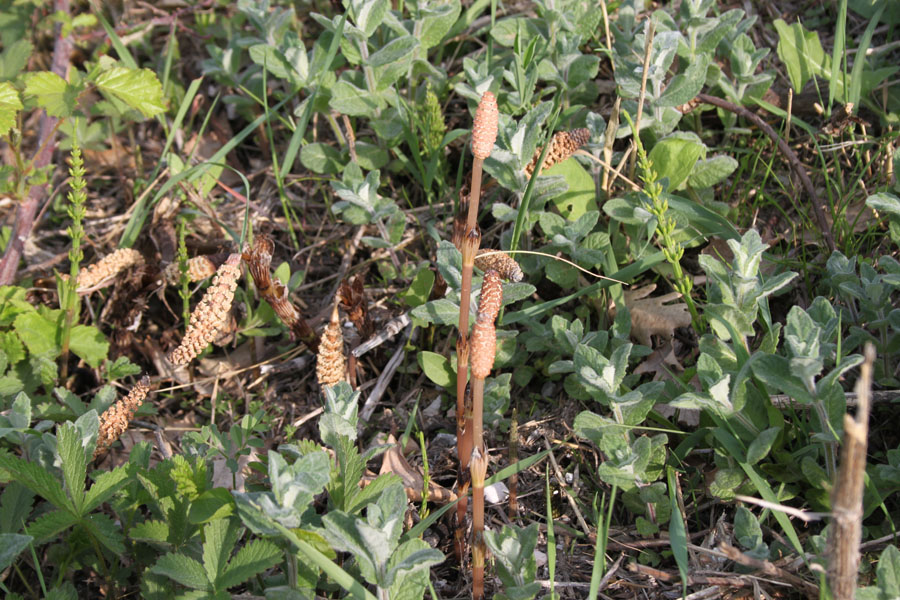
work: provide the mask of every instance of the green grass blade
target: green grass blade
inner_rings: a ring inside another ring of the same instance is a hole
[[[555,580],[556,566],[556,540],[554,531],[552,509],[552,499],[550,486],[549,465],[545,465],[545,486],[547,521],[547,530],[546,534],[547,538],[547,551],[548,569],[550,585],[550,592],[549,597],[552,599],[556,597],[554,584]]]
[[[153,207],[174,185],[183,180],[194,181],[202,175],[209,167],[224,162],[224,158],[247,137],[257,129],[266,120],[266,114],[262,114],[249,124],[224,145],[207,161],[182,172],[169,179],[151,199],[144,198],[137,203],[119,242],[120,247],[131,247],[135,242],[141,230],[146,219]],[[288,97],[279,102],[272,110],[279,110],[290,98]]]
[[[846,103],[847,96],[846,79],[846,64],[844,60],[846,41],[847,0],[841,0],[838,10],[838,17],[835,31],[829,87],[829,95],[828,104],[826,107],[826,115],[830,115],[836,92],[837,87],[836,82],[840,79],[843,96],[843,102]]]
[[[519,206],[510,244],[510,250],[516,250],[521,236],[533,191],[535,183],[539,175],[539,169],[535,169],[535,171],[529,180]],[[557,90],[546,136],[543,142],[543,148],[539,159],[536,165],[543,165],[549,150],[550,144],[559,116],[561,108],[562,90]]]
[[[866,54],[871,44],[872,37],[883,13],[885,8],[885,2],[881,2],[880,6],[872,17],[864,33],[858,46],[850,78],[850,85],[849,94],[847,94],[848,101],[856,107],[859,107],[863,73],[866,62]]]
[[[307,102],[298,124],[293,133],[284,156],[281,168],[281,178],[286,177],[293,165],[299,152],[310,119],[312,115],[312,108],[320,87],[317,84]],[[326,56],[325,67],[321,73],[328,72],[339,48],[343,33],[347,13],[343,13],[340,19]],[[321,77],[320,73],[317,83]]]
[[[687,595],[687,587],[689,570],[688,559],[686,530],[684,520],[677,499],[676,473],[672,467],[667,467],[667,480],[670,499],[671,513],[669,525],[669,531],[670,545],[681,577],[683,597]]]

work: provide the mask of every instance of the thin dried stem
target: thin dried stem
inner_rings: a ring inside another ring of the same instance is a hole
[[[832,510],[833,518],[828,538],[827,553],[828,559],[827,580],[835,600],[853,600],[857,586],[860,557],[859,547],[861,540],[863,509],[863,496],[868,432],[869,400],[872,378],[872,369],[875,358],[875,347],[869,342],[865,348],[865,358],[856,387],[859,402],[855,419],[848,415],[844,415],[844,443],[839,470],[832,494]]]

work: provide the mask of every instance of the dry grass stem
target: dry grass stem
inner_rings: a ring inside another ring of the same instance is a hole
[[[588,142],[590,138],[590,130],[583,128],[570,131],[563,131],[555,133],[551,140],[549,149],[542,166],[541,171],[549,168],[565,160],[574,154],[582,146]],[[535,171],[543,148],[540,147],[536,149],[532,159],[524,170],[527,176],[531,177]]]
[[[333,310],[331,319],[324,331],[318,349],[316,370],[318,383],[323,387],[334,385],[345,379],[346,373],[346,365],[343,348],[343,340],[338,309],[336,304]]]
[[[187,331],[180,345],[170,353],[169,360],[175,365],[185,365],[202,352],[219,334],[227,322],[236,289],[241,273],[240,264],[242,255],[235,253],[230,255],[226,261],[217,271],[216,276],[200,302],[191,315]]]
[[[125,397],[115,403],[100,416],[100,425],[97,443],[93,457],[97,457],[108,449],[127,429],[130,421],[135,413],[142,404],[150,389],[150,382],[149,377],[144,375]]]
[[[870,343],[865,346],[865,358],[856,387],[859,402],[855,419],[848,415],[844,415],[844,443],[840,464],[832,494],[832,511],[833,517],[828,538],[827,551],[828,560],[827,579],[834,600],[853,600],[857,585],[860,557],[859,547],[862,535],[863,497],[868,433],[869,401],[872,379],[872,369],[875,358],[875,347]]]
[[[109,281],[124,270],[144,263],[144,257],[137,251],[130,248],[120,248],[93,264],[82,268],[79,272],[77,279],[77,287],[79,292],[87,291]]]
[[[476,256],[474,265],[483,271],[495,270],[504,279],[514,282],[519,282],[523,280],[524,274],[518,263],[510,256],[506,253],[501,251],[485,249],[481,249]]]

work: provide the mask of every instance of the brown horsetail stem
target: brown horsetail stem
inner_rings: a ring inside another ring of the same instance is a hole
[[[343,337],[341,329],[339,313],[337,304],[335,304],[330,321],[323,333],[318,349],[316,370],[318,383],[323,387],[334,385],[345,379],[346,374],[346,364],[343,349]]]
[[[126,396],[109,407],[101,416],[97,444],[92,457],[96,458],[107,450],[127,429],[130,421],[146,397],[150,389],[150,379],[145,374]]]
[[[77,277],[77,288],[79,293],[83,293],[112,280],[118,274],[130,268],[144,263],[144,257],[137,251],[130,248],[120,248],[91,265],[81,269]]]
[[[318,351],[319,337],[288,298],[289,290],[278,278],[271,275],[270,268],[274,251],[274,243],[271,238],[265,235],[256,236],[253,246],[245,249],[242,255],[243,260],[247,263],[250,274],[261,297],[269,303],[275,313],[290,330],[292,338],[304,342],[314,353]]]
[[[227,322],[227,318],[232,305],[234,295],[241,273],[241,254],[234,253],[220,266],[213,281],[200,302],[191,315],[187,331],[180,345],[170,353],[169,359],[175,366],[186,365],[206,348],[219,334]]]
[[[578,149],[589,141],[590,137],[590,131],[585,128],[581,128],[570,131],[563,131],[555,133],[551,140],[549,149],[542,166],[541,171],[549,168],[565,160],[574,154]],[[527,176],[531,177],[536,169],[539,158],[543,148],[540,147],[536,149],[532,159],[528,165],[524,169]]]
[[[462,269],[460,293],[459,334],[457,342],[457,447],[459,466],[457,488],[463,490],[471,449],[471,431],[466,431],[465,405],[466,387],[468,372],[468,338],[471,285],[474,262],[480,243],[480,232],[477,226],[477,219],[481,190],[483,161],[491,154],[498,131],[499,121],[499,111],[494,94],[487,90],[482,96],[474,117],[471,146],[474,158],[468,201],[460,204],[461,211],[467,207],[465,225],[460,235],[455,226],[454,240],[461,236]],[[456,541],[463,541],[467,504],[466,497],[461,492],[456,515]],[[457,546],[457,553],[461,559],[464,553],[462,547]],[[457,219],[461,224],[461,213]]]
[[[484,561],[486,552],[483,538],[484,524],[484,483],[487,471],[488,459],[483,432],[483,405],[485,380],[493,367],[496,351],[496,340],[495,321],[502,304],[502,284],[500,276],[496,271],[491,270],[486,272],[483,280],[478,312],[470,342],[472,381],[472,452],[469,466],[472,487],[473,523],[473,542],[472,546],[473,568],[473,599],[482,600],[484,593]]]

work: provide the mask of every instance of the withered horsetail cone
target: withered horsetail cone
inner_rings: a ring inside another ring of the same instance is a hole
[[[502,278],[514,282],[520,282],[524,278],[524,274],[521,268],[518,264],[511,256],[504,252],[496,250],[484,249],[480,249],[475,259],[474,265],[483,271],[496,270]]]
[[[210,257],[205,255],[201,255],[189,259],[187,263],[187,274],[189,282],[197,282],[205,279],[215,274],[217,270],[216,265]],[[176,285],[180,280],[181,275],[179,262],[174,262],[167,265],[164,270],[164,279],[168,285]]]
[[[472,135],[472,152],[475,158],[483,160],[490,155],[497,137],[499,117],[498,105],[492,92],[486,90],[482,97],[475,114]]]
[[[547,155],[543,164],[543,170],[551,167],[568,158],[582,146],[588,142],[590,138],[590,131],[584,127],[570,131],[561,131],[553,135]],[[525,172],[530,178],[536,169],[537,163],[543,148],[536,149],[531,161],[525,168]]]
[[[108,449],[127,429],[130,421],[148,394],[150,387],[149,377],[145,375],[140,380],[131,390],[126,397],[122,398],[107,409],[101,416],[97,443],[94,454],[94,459]]]
[[[343,348],[343,339],[337,303],[335,304],[330,322],[326,327],[321,337],[317,357],[316,373],[318,381],[321,387],[334,385],[345,379],[346,369]]]
[[[129,248],[120,248],[91,265],[81,268],[77,277],[77,286],[79,290],[91,288],[129,268],[144,263],[144,257],[136,250]]]
[[[218,335],[227,322],[228,314],[231,308],[235,292],[241,273],[240,265],[241,254],[233,252],[217,271],[215,278],[191,316],[187,331],[181,343],[169,356],[169,360],[175,365],[185,365],[202,352]]]

